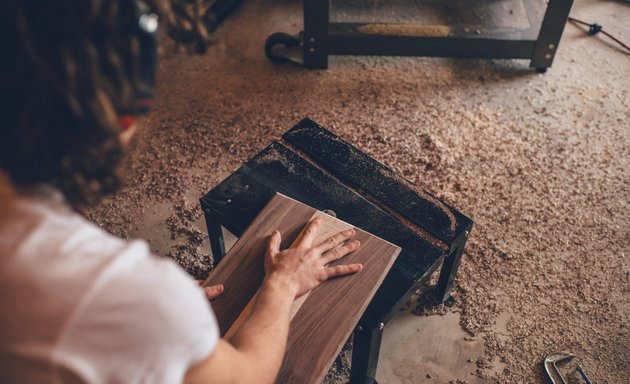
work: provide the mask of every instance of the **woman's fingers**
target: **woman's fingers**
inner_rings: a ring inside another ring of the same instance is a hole
[[[269,237],[267,243],[268,250],[270,254],[274,254],[279,252],[279,250],[281,242],[281,235],[279,231],[275,230]]]
[[[361,243],[357,240],[353,241],[350,241],[339,247],[333,249],[327,252],[322,256],[322,260],[325,265],[333,261],[337,260],[354,251],[359,248],[360,244]]]
[[[208,299],[209,300],[213,300],[215,299],[222,294],[224,290],[224,286],[221,284],[217,284],[219,285],[209,286],[204,288],[204,291]]]
[[[314,248],[316,252],[322,254],[338,246],[338,245],[351,238],[357,232],[353,229],[349,229],[340,232],[333,236],[332,236],[321,243]]]
[[[341,265],[326,268],[327,280],[334,277],[346,275],[358,272],[362,270],[363,266],[362,264],[347,264]]]
[[[295,243],[299,248],[310,248],[319,228],[322,218],[316,217],[310,221],[302,231],[299,236]]]

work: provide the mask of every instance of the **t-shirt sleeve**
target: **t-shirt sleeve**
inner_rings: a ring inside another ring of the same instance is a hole
[[[171,260],[151,255],[145,243],[137,241],[129,244],[126,248],[96,280],[93,286],[69,322],[61,337],[56,357],[62,371],[69,370],[88,382],[161,383],[176,383],[181,382],[188,368],[207,357],[214,349],[219,337],[217,322],[202,289],[178,266]]]

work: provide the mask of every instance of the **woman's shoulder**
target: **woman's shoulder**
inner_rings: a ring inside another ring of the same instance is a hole
[[[19,194],[5,200],[0,218],[0,251],[3,255],[2,270],[12,270],[13,274],[51,284],[89,284],[92,280],[82,277],[95,275],[107,267],[127,245],[125,241],[110,234],[87,220],[66,205],[60,193],[53,189],[43,188],[27,194]]]
[[[143,242],[131,241],[105,272],[101,274],[88,293],[61,337],[57,354],[66,363],[79,361],[75,368],[79,370],[87,366],[99,373],[98,377],[108,377],[107,381],[134,382],[180,382],[187,368],[206,357],[214,349],[219,337],[217,323],[203,292],[189,276],[170,259],[151,255]]]
[[[187,366],[208,354],[219,337],[216,322],[203,292],[187,274],[172,260],[152,254],[146,242],[141,240],[126,241],[109,234],[58,202],[58,195],[43,199],[17,199],[8,211],[0,212],[0,249],[2,256],[0,267],[0,292],[0,308],[12,311],[13,316],[1,322],[4,330],[14,332],[9,343],[24,345],[47,345],[48,356],[82,377],[96,374],[100,377],[118,378],[125,381],[138,374],[180,375],[181,371],[172,371],[168,364],[169,359],[178,367]],[[158,370],[155,364],[167,364]],[[23,324],[40,324],[34,328]]]

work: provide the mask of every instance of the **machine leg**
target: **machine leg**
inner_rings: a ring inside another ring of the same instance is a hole
[[[460,264],[461,263],[461,259],[468,236],[469,230],[463,233],[453,246],[443,262],[437,287],[437,291],[442,303],[445,303],[450,297],[450,292]]]
[[[216,220],[214,215],[210,212],[204,209],[204,213],[207,226],[210,244],[215,267],[222,259],[225,254],[225,247],[221,224]]]
[[[381,325],[375,329],[364,330],[359,326],[354,332],[352,356],[350,384],[377,384],[375,377],[380,350],[383,330]]]
[[[543,73],[552,63],[556,53],[561,36],[569,15],[573,0],[549,0],[546,12],[541,25],[536,45],[533,52],[530,67],[534,67],[539,73]]]
[[[322,69],[328,68],[328,36],[329,18],[330,0],[304,0],[304,33],[303,37],[304,43],[304,64],[305,68]]]

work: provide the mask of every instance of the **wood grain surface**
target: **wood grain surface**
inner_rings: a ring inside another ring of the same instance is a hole
[[[298,299],[294,305],[285,357],[276,383],[321,383],[331,364],[350,335],[370,301],[400,252],[400,248],[357,228],[354,238],[362,242],[360,249],[332,264],[362,263],[364,267],[360,273],[330,280]],[[247,317],[253,305],[257,291],[264,277],[264,256],[267,237],[277,228],[282,234],[281,250],[293,243],[306,223],[315,216],[320,216],[324,219],[314,245],[337,233],[352,226],[280,194],[276,194],[251,224],[203,285],[224,284],[225,290],[222,295],[212,303],[222,335],[231,335]]]
[[[309,221],[317,217],[321,217],[323,219],[319,229],[313,241],[313,245],[319,244],[330,237],[344,230],[352,228],[354,226],[339,220],[334,220],[328,215],[320,211],[316,211],[308,220]],[[229,339],[238,330],[240,326],[249,316],[257,299],[258,292],[257,292],[250,300],[246,306],[224,335],[224,337]],[[293,319],[302,305],[310,294],[309,292],[297,298],[296,298],[292,306],[290,318]],[[298,240],[297,238],[292,244],[292,247]]]

